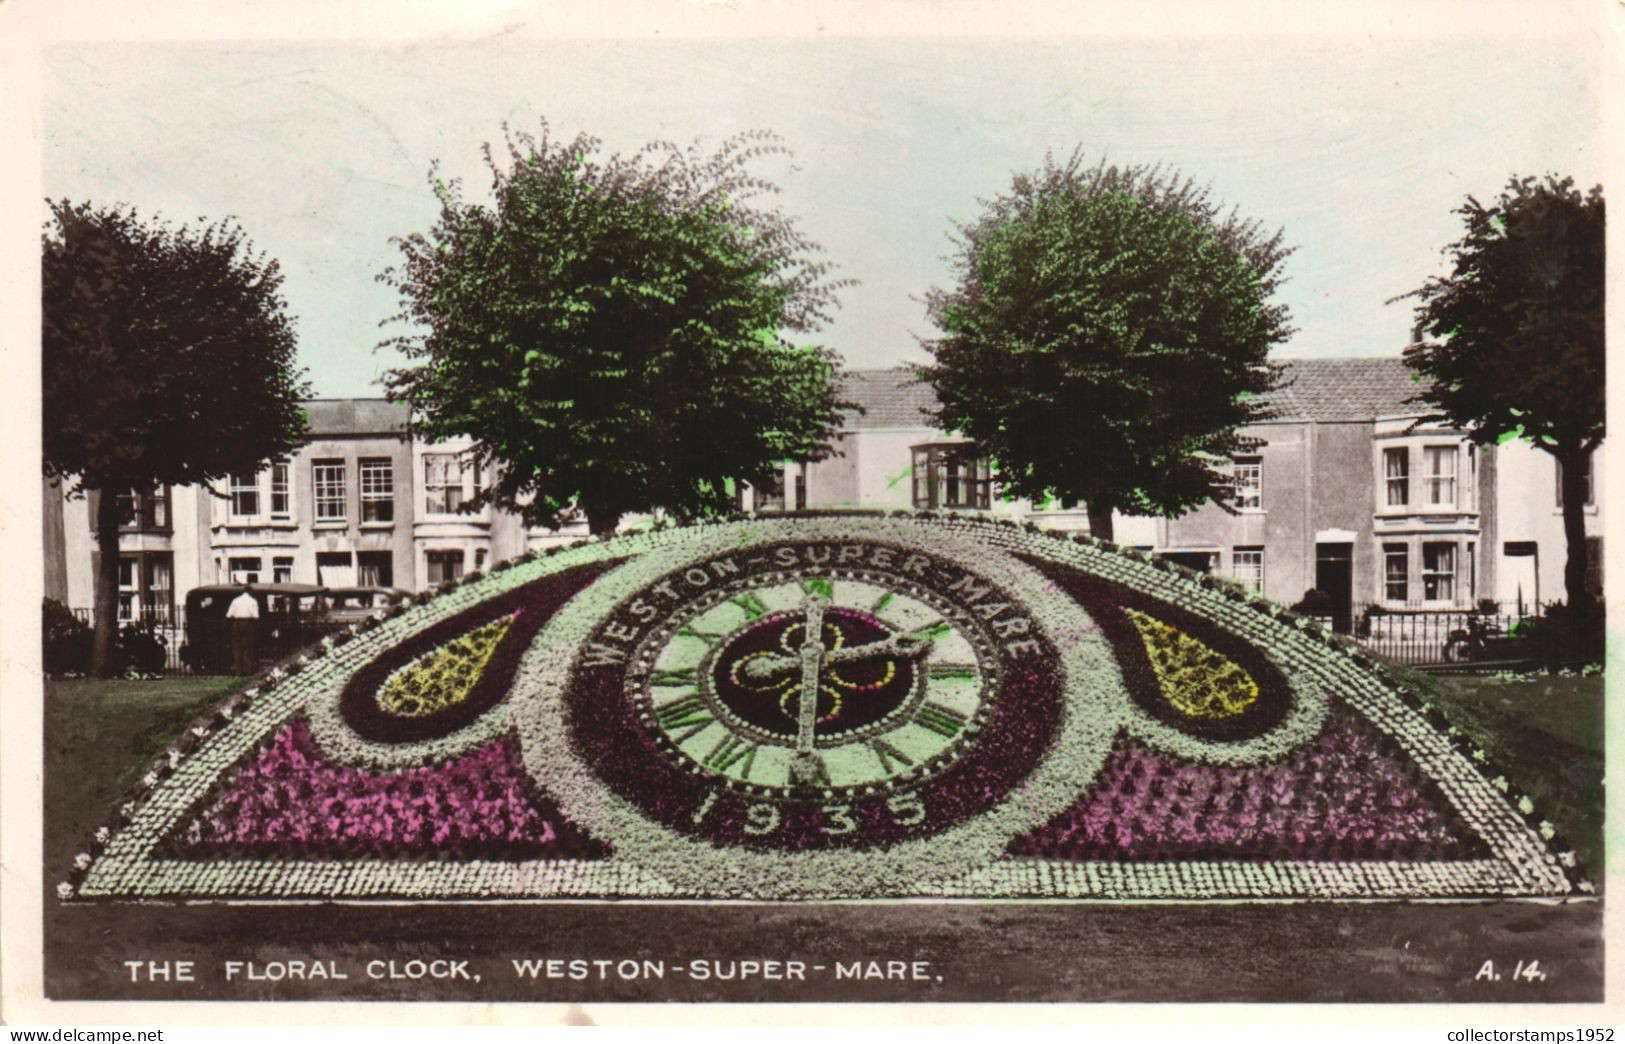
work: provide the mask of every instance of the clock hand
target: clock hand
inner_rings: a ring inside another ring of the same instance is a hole
[[[797,736],[794,754],[789,768],[791,781],[799,785],[814,786],[827,780],[827,771],[815,748],[818,697],[820,689],[820,675],[825,653],[823,642],[823,616],[829,600],[815,594],[809,594],[804,604],[804,638],[798,656],[801,673],[800,685],[797,697]]]
[[[824,664],[841,664],[883,656],[900,659],[913,659],[925,654],[930,648],[930,642],[907,635],[897,634],[871,642],[824,651]],[[741,674],[748,680],[762,682],[801,668],[802,660],[800,655],[763,654],[746,661],[740,667]]]
[[[823,616],[828,604],[827,599],[817,595],[809,595],[805,603],[804,639],[799,654],[801,681],[797,707],[798,731],[796,747],[798,754],[812,753],[815,745],[816,712],[821,670],[826,654],[823,642]]]

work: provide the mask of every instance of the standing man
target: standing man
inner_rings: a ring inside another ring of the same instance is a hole
[[[238,675],[249,675],[254,673],[258,667],[257,644],[260,611],[258,603],[251,593],[249,585],[245,584],[242,591],[229,605],[226,613],[231,643],[233,672]]]

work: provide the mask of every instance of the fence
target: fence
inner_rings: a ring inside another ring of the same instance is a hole
[[[189,628],[185,607],[158,606],[146,608],[134,616],[120,615],[122,641],[136,669],[160,669],[163,673],[177,675],[232,674],[231,637],[227,623],[215,613]],[[344,626],[342,622],[269,614],[261,617],[254,653],[260,668],[272,665]],[[71,611],[83,624],[93,624],[93,611],[77,607]]]
[[[1356,606],[1353,616],[1353,636],[1362,647],[1389,660],[1413,666],[1484,663],[1503,663],[1528,659],[1531,653],[1519,636],[1534,615],[1513,612],[1460,610],[1394,610],[1378,605]]]

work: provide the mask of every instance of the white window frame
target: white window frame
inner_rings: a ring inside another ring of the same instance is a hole
[[[262,509],[264,505],[258,472],[252,473],[233,473],[228,477],[229,517],[231,521],[244,521],[257,520],[263,518]],[[242,511],[242,499],[248,497],[253,497],[254,511]]]
[[[1239,511],[1262,511],[1262,482],[1263,460],[1258,454],[1232,458],[1232,469],[1235,497],[1233,506]]]
[[[444,583],[462,578],[466,570],[467,556],[464,548],[445,547],[424,549],[424,576],[427,587],[432,589]],[[446,558],[456,555],[457,571],[455,576],[449,577],[443,575],[437,580],[431,578],[431,571],[434,567],[437,558]]]
[[[1458,504],[1459,444],[1441,445],[1424,445],[1423,449],[1425,506],[1431,508],[1455,508]],[[1440,465],[1447,463],[1448,469],[1441,469]]]
[[[1232,548],[1232,576],[1243,583],[1251,590],[1261,593],[1264,588],[1265,550],[1263,546],[1244,546]]]
[[[912,503],[915,508],[923,510],[986,510],[991,507],[992,497],[991,465],[987,457],[976,452],[969,443],[923,443],[911,447],[912,473]]]
[[[1452,541],[1427,541],[1422,544],[1422,592],[1424,605],[1456,605],[1457,557],[1457,544]],[[1435,553],[1433,564],[1429,563],[1429,552]],[[1428,593],[1430,580],[1434,586],[1433,594]]]
[[[361,525],[394,525],[394,499],[393,460],[387,457],[369,457],[358,459],[358,479],[360,491],[361,511]],[[369,518],[369,507],[376,509],[379,505],[383,506],[385,518]],[[381,471],[383,479],[380,487],[378,478]]]
[[[281,584],[286,583],[291,583],[294,566],[294,559],[290,556],[274,556],[272,560],[272,582]]]
[[[141,581],[141,565],[139,555],[120,555],[118,565],[117,618],[120,623],[128,623],[134,620],[136,607],[139,601]]]
[[[1409,558],[1409,545],[1405,543],[1397,543],[1390,542],[1382,544],[1383,578],[1382,576],[1384,602],[1391,605],[1408,605],[1410,595]],[[1394,597],[1389,586],[1394,583],[1402,585],[1400,597]],[[1390,570],[1390,565],[1396,560],[1401,563],[1403,568],[1396,574]]]
[[[291,466],[286,458],[272,461],[268,468],[269,491],[267,501],[269,516],[273,521],[289,521],[292,517]],[[279,496],[281,500],[280,510],[278,506]]]
[[[228,556],[225,563],[226,571],[225,582],[232,584],[245,583],[257,583],[263,570],[263,556]],[[249,573],[254,574],[252,579],[246,578]],[[254,563],[251,567],[246,563]]]
[[[464,452],[445,452],[425,451],[422,455],[425,514],[429,516],[447,517],[468,516],[458,508],[471,501],[483,491],[483,476],[478,462]],[[455,491],[456,501],[453,505],[447,494]]]
[[[344,524],[348,519],[346,462],[341,459],[326,458],[312,461],[312,482],[315,524]],[[331,506],[335,501],[333,494],[334,484],[331,475],[336,472],[337,478],[337,494],[338,514],[324,513],[324,506]]]
[[[1408,446],[1383,448],[1383,461],[1385,488],[1385,504],[1390,508],[1410,506],[1410,496],[1411,478],[1409,465],[1410,459],[1410,450]],[[1393,467],[1396,461],[1399,465],[1398,471]]]

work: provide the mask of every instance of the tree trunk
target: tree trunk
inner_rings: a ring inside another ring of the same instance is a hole
[[[1108,541],[1113,540],[1113,513],[1111,507],[1097,508],[1093,502],[1088,502],[1087,507],[1090,535],[1098,539]]]
[[[594,536],[603,536],[614,532],[621,516],[619,512],[589,506],[584,509],[587,516],[590,534]]]
[[[93,676],[103,678],[111,677],[117,673],[116,639],[118,631],[117,604],[119,561],[119,528],[120,524],[119,499],[115,489],[97,490],[99,502],[96,517],[96,536],[99,555],[93,603],[94,631],[92,651],[91,672]]]
[[[1564,575],[1568,606],[1579,615],[1586,616],[1595,606],[1595,601],[1585,584],[1588,559],[1585,535],[1585,503],[1587,499],[1587,454],[1577,447],[1557,454],[1561,479],[1563,522],[1567,548]]]

